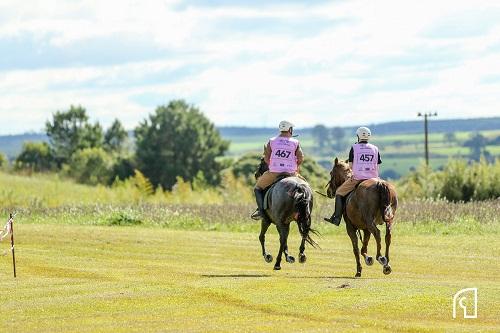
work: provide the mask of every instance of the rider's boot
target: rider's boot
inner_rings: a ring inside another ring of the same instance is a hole
[[[333,215],[329,218],[324,218],[324,220],[337,226],[339,226],[339,225],[341,221],[343,210],[343,197],[340,195],[336,195],[335,200],[335,211]]]
[[[258,207],[256,211],[251,215],[251,218],[255,220],[259,220],[265,216],[264,207],[264,190],[262,190],[258,188],[254,188],[254,190],[257,206]]]

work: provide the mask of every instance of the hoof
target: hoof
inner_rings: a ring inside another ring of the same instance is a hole
[[[377,259],[377,260],[381,265],[386,266],[388,263],[386,257],[382,256]]]
[[[374,262],[373,257],[369,256],[365,257],[365,262],[367,266],[372,266]]]
[[[306,255],[304,254],[299,254],[299,263],[305,263],[307,259]]]
[[[295,262],[295,258],[292,256],[287,256],[286,259],[287,262],[291,264],[293,264]]]
[[[385,265],[383,268],[383,272],[385,275],[389,275],[392,271],[392,269],[390,265]]]
[[[357,278],[361,277],[361,272],[358,272],[355,274],[355,278]]]
[[[265,261],[268,263],[272,262],[273,258],[271,254],[265,254],[264,257]]]
[[[279,266],[274,266],[274,268],[272,269],[277,270],[281,270],[281,267]]]

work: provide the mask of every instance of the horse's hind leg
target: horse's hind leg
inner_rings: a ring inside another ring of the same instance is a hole
[[[305,242],[306,240],[303,236],[300,247],[299,248],[299,262],[301,263],[305,263],[307,258],[305,254],[304,255],[305,247]]]
[[[373,265],[373,257],[367,255],[367,249],[371,234],[368,230],[364,229],[363,232],[364,237],[363,238],[363,244],[361,250],[361,255],[364,257],[366,265],[370,266]]]
[[[356,234],[356,230],[352,224],[347,221],[346,222],[346,226],[347,232],[351,240],[353,246],[353,250],[356,260],[357,270],[355,276],[356,277],[361,277],[362,265],[361,267],[360,259],[358,243],[357,235]]]
[[[392,235],[391,234],[391,228],[389,224],[386,224],[386,228],[385,241],[386,247],[385,256],[387,260],[387,263],[384,265],[383,269],[383,273],[386,274],[386,275],[391,273],[392,271],[392,269],[390,265],[389,264],[390,259],[389,258],[389,250],[391,242]]]
[[[381,239],[380,230],[376,227],[374,223],[370,223],[368,229],[374,236],[377,246],[376,259],[381,265],[385,266],[387,263],[387,259],[381,255]]]
[[[289,255],[288,248],[288,246],[286,242],[284,249],[284,251],[285,257],[287,262],[292,263],[294,263],[295,262],[295,258],[293,256]]]
[[[262,254],[266,262],[270,263],[273,259],[272,255],[266,252],[265,247],[265,235],[271,223],[266,219],[264,217],[261,222],[261,231],[259,237],[262,249]]]

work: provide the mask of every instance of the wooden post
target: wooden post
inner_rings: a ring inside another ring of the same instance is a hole
[[[14,217],[11,212],[10,215],[10,219],[9,219],[11,238],[11,247],[13,263],[13,270],[14,276],[16,279],[16,266],[15,257],[14,240],[14,236],[13,221],[13,217]]]

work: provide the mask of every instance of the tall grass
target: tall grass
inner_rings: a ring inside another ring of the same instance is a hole
[[[196,204],[221,204],[227,202],[244,202],[248,203],[253,201],[253,194],[249,188],[230,174],[225,175],[220,188],[205,187],[194,190],[190,183],[186,182],[179,178],[172,191],[165,191],[160,187],[151,192],[145,188],[145,180],[140,176],[133,177],[123,181],[116,181],[110,188],[101,185],[93,186],[78,184],[71,180],[62,178],[55,174],[35,174],[28,176],[19,175],[0,172],[0,207],[13,209],[26,208],[52,208],[64,206],[109,205],[125,205],[145,203],[168,204],[179,204],[183,203]]]
[[[257,231],[261,224],[252,220],[248,217],[256,208],[250,188],[230,175],[226,174],[221,188],[199,188],[194,190],[190,184],[179,179],[171,192],[158,188],[152,192],[146,181],[139,176],[123,181],[118,181],[111,187],[81,185],[54,175],[41,175],[23,176],[0,173],[0,213],[5,216],[12,211],[18,211],[18,220],[24,223],[75,224],[92,225],[137,225],[185,229],[212,230]],[[500,214],[500,200],[493,200],[467,203],[461,202],[452,203],[441,199],[406,199],[400,201],[396,217],[396,222],[400,229],[421,232],[466,232],[485,231],[499,232],[498,221]],[[313,224],[323,233],[331,233],[344,232],[343,228],[335,228],[323,223],[323,217],[331,215],[333,208],[333,201],[317,195],[314,197]]]

